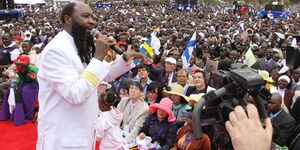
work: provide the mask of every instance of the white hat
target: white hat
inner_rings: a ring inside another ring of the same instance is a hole
[[[103,81],[99,84],[102,85],[104,84],[107,85],[107,89],[110,89],[112,87],[111,84],[110,84],[106,82]]]
[[[176,59],[172,57],[169,57],[165,59],[165,62],[169,62],[173,64],[176,64]]]
[[[290,79],[287,75],[283,75],[279,77],[278,81],[282,79],[284,79],[289,83],[290,83]]]

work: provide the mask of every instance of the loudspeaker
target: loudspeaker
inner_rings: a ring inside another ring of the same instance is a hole
[[[284,10],[284,6],[282,5],[267,5],[269,4],[265,5],[265,10],[268,11],[283,11]]]
[[[300,66],[300,59],[298,59],[300,56],[300,50],[299,48],[295,48],[291,46],[288,46],[286,50],[286,65],[291,69],[295,69]]]

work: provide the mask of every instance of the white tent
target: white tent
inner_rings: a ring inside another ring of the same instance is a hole
[[[14,0],[14,3],[17,4],[29,4],[33,5],[38,4],[43,4],[47,3],[43,0]]]

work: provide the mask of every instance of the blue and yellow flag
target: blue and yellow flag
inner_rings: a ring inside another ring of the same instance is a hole
[[[154,56],[155,54],[159,54],[160,42],[158,38],[157,39],[156,34],[158,31],[156,28],[151,35],[149,37],[145,43],[143,45],[141,49],[140,47],[140,53],[145,54],[147,58],[148,56],[149,58]],[[134,60],[134,63],[136,64],[140,63],[141,59],[138,59]]]

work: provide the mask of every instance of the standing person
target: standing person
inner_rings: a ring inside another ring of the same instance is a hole
[[[100,141],[101,143],[99,147],[100,150],[104,150],[106,149],[113,150],[117,150],[121,149],[122,145],[122,135],[121,130],[119,127],[122,121],[123,114],[118,109],[113,106],[116,101],[116,95],[112,92],[108,92],[100,95],[98,99],[99,103],[99,109],[103,112],[101,113],[100,113],[98,118],[96,122],[96,139]]]
[[[135,66],[130,62],[134,58],[146,58],[143,55],[131,52],[126,52],[111,65],[107,65],[103,63],[105,57],[110,46],[116,44],[107,37],[103,36],[95,41],[96,45],[94,45],[93,39],[90,34],[90,32],[94,25],[93,14],[92,10],[87,4],[81,3],[69,3],[63,9],[60,17],[63,25],[64,30],[56,35],[46,46],[41,55],[38,78],[40,87],[39,98],[39,103],[40,107],[38,121],[38,133],[37,150],[60,150],[72,148],[78,150],[89,150],[93,148],[95,137],[94,126],[98,114],[97,87],[103,80],[107,81],[112,80],[130,69]]]

